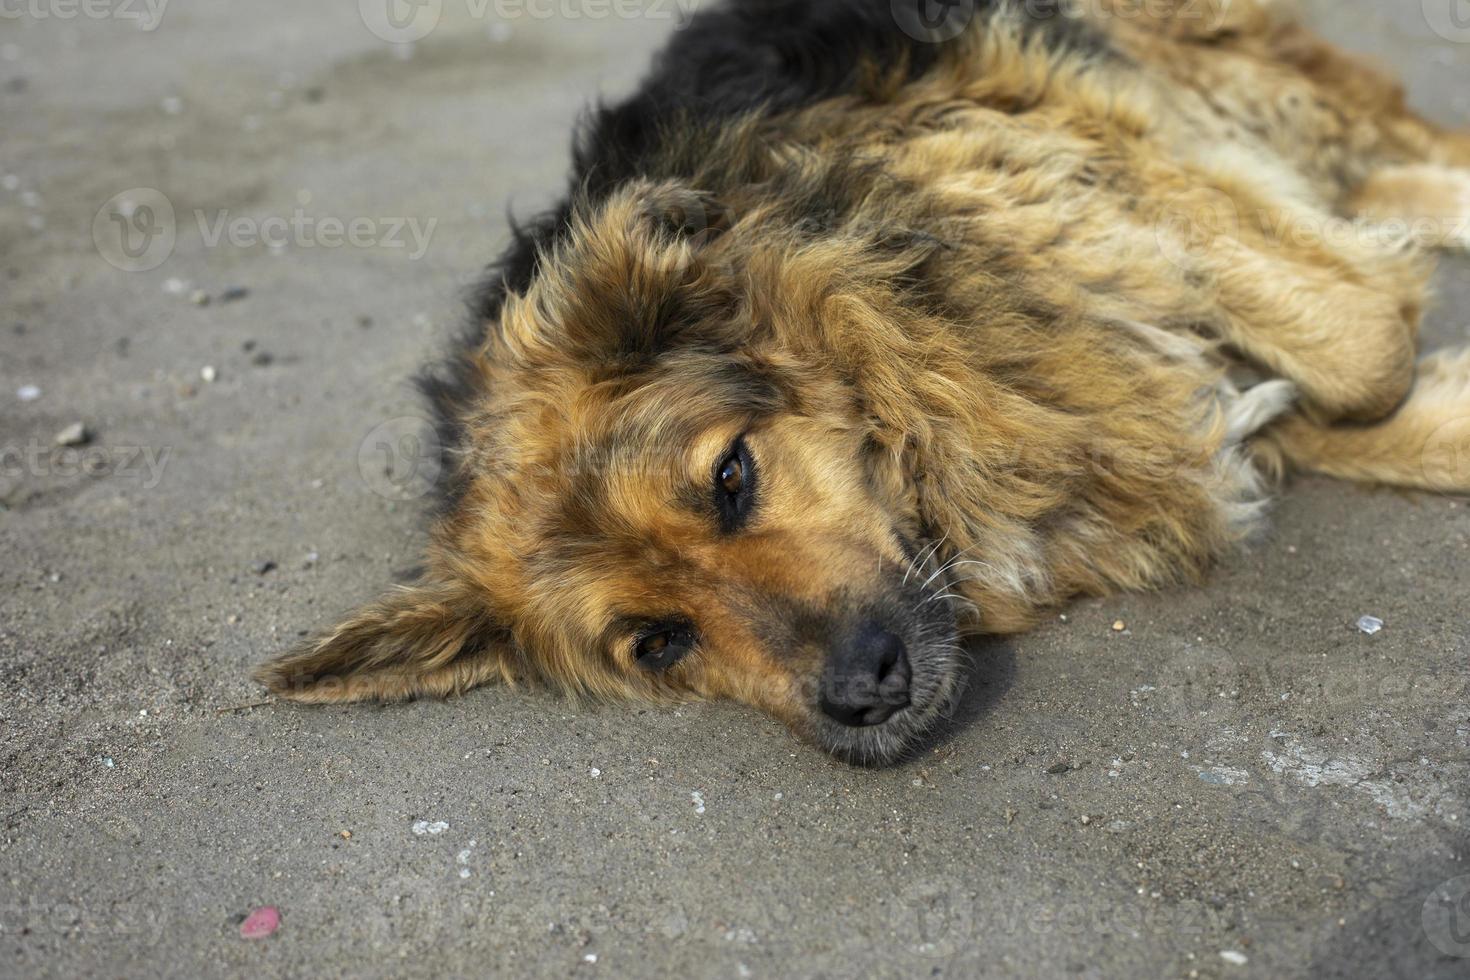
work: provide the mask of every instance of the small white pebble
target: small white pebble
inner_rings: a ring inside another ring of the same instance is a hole
[[[1248,961],[1247,956],[1240,952],[1232,950],[1224,950],[1219,953],[1220,957],[1229,963],[1239,966],[1245,965]]]
[[[433,835],[441,834],[449,829],[449,823],[442,821],[431,822],[426,820],[418,820],[412,824],[411,830],[415,835],[422,836],[426,834]]]
[[[162,290],[169,295],[183,295],[189,291],[189,284],[184,280],[172,277],[165,280],[161,285]]]
[[[206,365],[200,369],[200,375],[203,381],[210,383],[214,382],[217,378],[217,370],[211,365]]]
[[[582,959],[589,964],[596,964],[598,960],[597,954],[593,953],[588,953]]]
[[[41,389],[37,386],[33,385],[24,385],[17,389],[17,398],[23,402],[31,402],[40,398],[42,393]]]
[[[690,795],[696,814],[703,814],[705,811],[705,801],[701,791],[692,791]]]
[[[1374,635],[1381,631],[1385,625],[1383,620],[1377,617],[1369,615],[1364,615],[1357,621],[1356,626],[1359,631],[1367,635]]]
[[[471,877],[471,870],[467,867],[461,867],[459,871],[459,877],[463,879]]]
[[[595,767],[589,768],[589,773],[592,778],[596,778],[600,777],[602,773],[600,769]]]

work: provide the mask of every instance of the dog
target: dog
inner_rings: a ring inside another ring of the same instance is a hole
[[[256,672],[276,695],[312,703],[454,694],[487,682],[544,682],[574,695],[652,701],[734,699],[771,714],[802,738],[854,764],[887,764],[911,754],[945,720],[962,687],[965,636],[1021,632],[1065,599],[1191,582],[1261,525],[1269,493],[1292,468],[1446,493],[1470,491],[1470,356],[1463,350],[1417,359],[1416,336],[1435,250],[1470,246],[1470,134],[1441,129],[1410,111],[1396,82],[1308,32],[1282,4],[1258,0],[1032,2],[900,0],[733,0],[693,16],[630,99],[596,108],[582,125],[565,203],[522,228],[474,298],[470,330],[457,351],[422,377],[449,463],[421,575]]]

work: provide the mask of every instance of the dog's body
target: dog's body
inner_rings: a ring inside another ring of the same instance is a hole
[[[939,718],[958,686],[955,643],[961,633],[1018,631],[1064,598],[1191,580],[1258,523],[1265,479],[1292,464],[1353,478],[1465,492],[1470,476],[1453,454],[1470,408],[1470,358],[1450,353],[1416,365],[1415,337],[1430,266],[1425,248],[1470,244],[1470,135],[1443,132],[1408,112],[1396,87],[1258,0],[1067,4],[953,4],[928,24],[898,1],[742,2],[696,17],[633,99],[597,114],[579,146],[573,196],[522,234],[479,299],[473,343],[426,383],[456,463],[422,582],[365,609],[327,636],[266,666],[260,676],[275,691],[309,701],[451,693],[494,678],[544,678],[572,691],[648,697],[731,697],[756,705],[847,758],[888,760]]]

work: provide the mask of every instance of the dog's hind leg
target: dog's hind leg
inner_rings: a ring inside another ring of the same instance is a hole
[[[1372,425],[1322,424],[1295,412],[1264,432],[1256,445],[1270,462],[1273,451],[1289,466],[1351,480],[1452,493],[1470,493],[1470,348],[1459,348],[1427,356],[1419,362],[1414,387],[1408,399],[1390,416]]]

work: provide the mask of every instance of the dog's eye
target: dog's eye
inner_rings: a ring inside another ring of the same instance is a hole
[[[727,533],[738,529],[744,522],[752,506],[756,479],[755,464],[742,437],[733,444],[714,469],[714,498],[722,529]]]
[[[720,483],[725,492],[730,495],[738,495],[743,488],[744,478],[743,466],[738,457],[731,457],[725,461],[720,474]]]
[[[691,651],[694,645],[693,631],[690,627],[680,624],[661,624],[643,633],[635,642],[634,654],[639,666],[645,669],[657,671],[665,669],[676,663]]]

